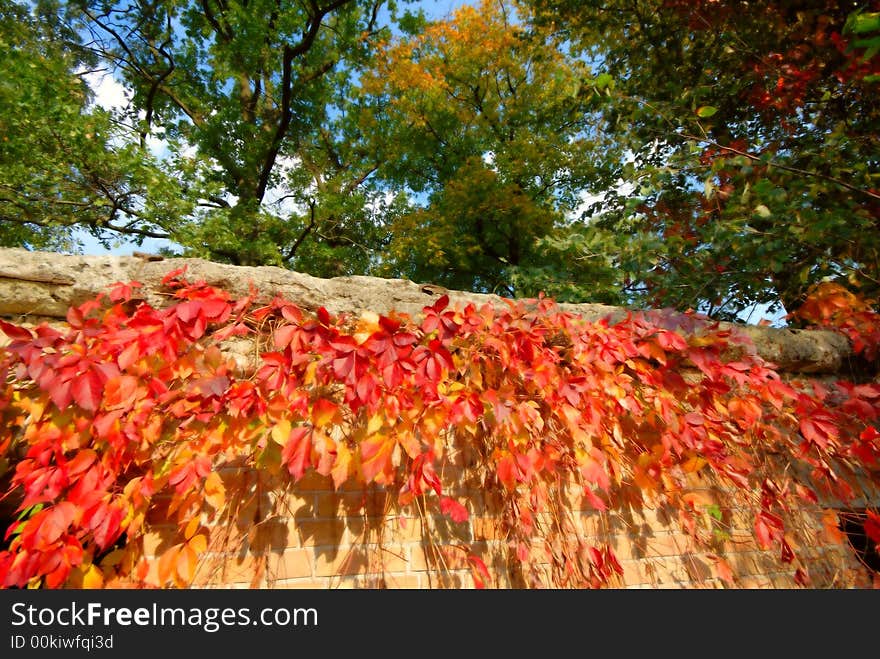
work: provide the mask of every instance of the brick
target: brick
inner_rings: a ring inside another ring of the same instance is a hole
[[[677,522],[678,518],[676,512],[670,509],[664,507],[652,508],[644,507],[633,511],[633,521],[638,524],[639,523],[645,524],[655,531],[677,527]]]
[[[315,494],[310,492],[285,492],[283,496],[277,501],[276,508],[279,515],[301,518],[310,517],[315,517]]]
[[[368,546],[359,545],[348,548],[341,548],[330,551],[315,548],[315,576],[326,576],[366,574],[382,574],[388,572],[405,572],[407,568],[407,549],[399,546],[393,546],[386,548],[380,548],[376,546]]]
[[[313,491],[334,491],[335,487],[330,476],[323,476],[310,468],[295,484],[294,492],[303,493]]]
[[[769,577],[749,576],[742,579],[739,584],[742,589],[768,589],[773,587],[773,582]]]
[[[682,584],[691,580],[689,573],[681,561],[676,558],[666,558],[668,559],[643,561],[644,571],[650,583],[657,585],[670,584]]]
[[[471,520],[473,532],[473,536],[475,540],[494,540],[503,538],[505,534],[501,526],[501,521],[496,518],[488,517],[475,517]]]
[[[357,492],[328,492],[316,494],[315,518],[354,516],[383,517],[386,513],[386,507],[390,509],[387,503],[385,493]]]
[[[425,534],[422,523],[418,518],[408,517],[390,516],[382,520],[378,520],[376,523],[383,522],[382,529],[383,537],[396,544],[405,544],[421,542],[424,538]]]
[[[289,532],[287,523],[283,520],[275,518],[254,525],[247,532],[247,542],[245,546],[251,553],[280,552],[290,546],[296,546],[296,537]]]
[[[243,556],[221,556],[207,564],[204,573],[201,569],[198,576],[200,581],[205,583],[232,584],[240,583],[251,584],[257,575],[262,580],[268,560],[264,554],[258,556],[247,554]]]
[[[366,526],[362,519],[331,519],[298,521],[291,522],[288,528],[292,537],[296,539],[298,546],[306,547],[321,546],[335,546],[350,545],[365,540]]]
[[[312,566],[315,561],[311,549],[288,549],[282,552],[268,554],[266,574],[268,580],[308,577],[311,578],[313,574]]]
[[[330,586],[330,580],[326,578],[314,578],[309,577],[305,578],[281,579],[272,582],[271,587],[277,589],[328,589]]]
[[[589,538],[603,535],[607,526],[607,520],[599,513],[594,512],[590,513],[575,514],[576,525],[583,536]]]
[[[470,553],[481,557],[487,563],[486,556],[490,555],[489,546],[486,542],[476,542],[471,544],[469,552],[457,547],[441,545],[432,546],[423,544],[413,545],[410,549],[410,571],[426,571],[470,569],[467,557]]]
[[[643,566],[641,561],[628,560],[620,561],[623,571],[623,575],[622,579],[624,584],[628,587],[641,584],[648,584],[647,576],[644,571]]]
[[[422,588],[441,589],[471,589],[475,588],[474,582],[470,570],[441,573],[435,572],[428,572],[422,578]],[[486,586],[492,587],[491,583]]]
[[[664,557],[680,555],[694,548],[694,540],[689,536],[685,534],[660,534],[648,538],[647,547],[647,557],[658,556]]]
[[[419,575],[398,574],[387,574],[379,576],[375,575],[351,577],[343,577],[331,579],[332,587],[342,589],[417,589],[421,588],[420,579]]]

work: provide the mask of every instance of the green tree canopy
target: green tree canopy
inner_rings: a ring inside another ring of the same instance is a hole
[[[758,304],[794,311],[814,283],[834,278],[868,298],[880,297],[880,188],[878,178],[880,2],[684,0],[483,0],[433,22],[380,0],[138,0],[124,4],[93,0],[3,5],[0,113],[0,244],[56,248],[70,246],[77,225],[100,237],[169,237],[188,254],[239,264],[277,264],[324,276],[363,273],[403,276],[463,289],[662,307],[695,308],[720,318],[736,318]],[[107,112],[91,104],[83,72],[110,71],[132,93],[128,108]]]
[[[58,249],[74,247],[74,227],[80,227],[105,240],[121,232],[137,238],[169,236],[179,225],[177,218],[189,210],[174,179],[161,170],[147,149],[132,138],[132,131],[107,112],[90,106],[90,91],[83,78],[96,61],[82,50],[76,34],[60,23],[53,3],[38,3],[33,10],[11,2],[0,7],[0,47],[5,53],[0,62],[0,245]]]
[[[576,60],[566,57],[552,40],[540,34],[527,34],[515,17],[513,4],[487,0],[478,6],[462,6],[447,20],[432,22],[414,34],[406,34],[385,44],[374,67],[362,75],[362,91],[373,111],[362,115],[363,134],[370,136],[381,158],[377,178],[395,190],[409,191],[413,210],[397,214],[384,264],[389,271],[458,288],[521,293],[512,275],[518,267],[536,262],[535,242],[559,228],[579,202],[578,192],[591,175],[595,117],[588,69]]]
[[[789,311],[797,307],[810,285],[828,276],[842,279],[872,298],[880,291],[880,203],[878,157],[880,59],[877,59],[875,13],[858,13],[870,3],[826,1],[626,0],[534,1],[532,23],[538,31],[549,30],[571,43],[574,53],[592,63],[608,83],[608,104],[603,113],[607,133],[615,135],[618,168],[607,172],[607,193],[588,229],[560,238],[555,248],[573,257],[596,253],[612,255],[635,300],[645,304],[700,308],[720,316],[735,316],[755,303],[784,304]],[[595,227],[609,238],[603,245],[587,244]]]

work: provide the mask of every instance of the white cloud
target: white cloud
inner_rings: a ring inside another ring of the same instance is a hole
[[[129,106],[132,96],[132,92],[114,78],[109,72],[99,70],[84,73],[83,77],[94,94],[94,104],[108,111],[123,110]]]
[[[588,191],[583,191],[579,194],[581,202],[572,212],[567,215],[568,221],[579,221],[582,214],[589,210],[590,206],[605,199],[606,192],[595,193]],[[623,179],[619,179],[615,190],[617,194],[624,196],[632,194],[636,187],[634,183],[630,182],[625,182]],[[595,218],[605,212],[601,209],[591,217]]]

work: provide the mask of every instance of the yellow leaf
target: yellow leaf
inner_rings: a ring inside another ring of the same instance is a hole
[[[369,418],[367,428],[367,435],[371,435],[375,434],[382,428],[384,421],[384,416],[380,414],[375,414]]]
[[[188,541],[194,536],[200,525],[200,521],[198,517],[193,517],[188,523],[185,529],[184,534],[185,539]]]
[[[225,488],[221,478],[217,472],[211,472],[205,480],[205,496],[206,500],[214,509],[219,511],[223,506],[225,502]]]
[[[282,419],[272,428],[271,435],[272,439],[277,443],[282,446],[286,444],[290,436],[291,430],[291,422],[287,419]]]
[[[351,466],[352,454],[344,442],[339,442],[337,446],[337,451],[335,463],[332,469],[331,474],[334,484],[337,489],[348,479],[351,471]]]
[[[99,589],[103,587],[104,583],[103,573],[92,563],[85,572],[83,576],[82,587],[85,589]]]
[[[205,535],[200,533],[192,537],[187,543],[190,548],[198,554],[204,553],[207,549],[207,539]]]
[[[359,319],[353,337],[358,344],[362,344],[374,333],[381,329],[379,322],[379,315],[374,312],[367,311],[362,314]]]
[[[707,463],[705,459],[698,456],[694,456],[689,459],[683,463],[682,467],[685,472],[695,472],[699,471],[702,467],[706,465]]]
[[[303,384],[308,387],[314,384],[316,380],[318,361],[311,361],[306,367],[305,372],[303,376]]]

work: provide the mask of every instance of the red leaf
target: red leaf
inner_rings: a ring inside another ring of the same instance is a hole
[[[449,296],[445,294],[438,298],[437,300],[430,308],[438,313],[444,310],[448,306],[449,302]]]
[[[62,381],[54,381],[49,391],[49,394],[53,402],[59,410],[64,410],[71,403],[71,384],[70,380],[66,380]]]
[[[289,473],[293,476],[295,480],[299,480],[311,464],[311,429],[305,426],[297,426],[292,429],[289,437],[282,451],[282,460],[287,466]]]
[[[284,325],[276,330],[274,333],[274,340],[276,348],[283,349],[291,343],[294,337],[300,329],[297,325]]]
[[[731,586],[735,585],[735,578],[732,570],[728,562],[724,559],[714,555],[709,556],[714,560],[717,572],[720,579]]]
[[[516,475],[517,471],[513,457],[509,454],[506,454],[497,461],[496,468],[496,472],[497,476],[503,485],[509,489],[514,489],[516,482]]]
[[[97,372],[93,369],[89,368],[81,375],[73,379],[71,386],[71,391],[73,399],[79,406],[86,410],[91,411],[97,410],[100,404],[102,396],[102,384],[101,379]]]
[[[38,549],[47,549],[57,541],[63,534],[67,532],[76,515],[77,509],[75,505],[69,502],[63,501],[45,511],[39,520],[34,540],[34,547]],[[33,518],[32,523],[37,523],[37,518]]]
[[[657,335],[657,342],[664,350],[671,351],[682,351],[687,349],[688,345],[684,339],[677,332],[663,331]]]
[[[486,582],[491,581],[491,577],[483,560],[475,555],[471,554],[467,556],[470,566],[476,589],[485,589]]]
[[[867,537],[876,544],[880,551],[880,515],[871,511],[866,511],[866,518],[863,526]]]
[[[316,315],[320,323],[325,326],[329,326],[332,322],[332,317],[325,307],[321,306],[316,312]]]
[[[168,285],[174,280],[186,272],[188,266],[186,265],[171,271],[162,278],[161,283],[163,285]]]
[[[390,334],[394,334],[400,327],[402,323],[401,321],[396,319],[392,319],[388,317],[380,315],[379,320],[379,324],[384,330]]]
[[[608,507],[604,500],[603,500],[594,493],[592,491],[589,487],[585,487],[584,494],[587,500],[593,508],[599,511],[606,511]]]
[[[282,316],[291,323],[298,325],[302,322],[302,312],[298,306],[289,303],[282,306],[281,311]]]
[[[112,302],[121,302],[130,300],[132,295],[132,288],[141,288],[142,283],[135,281],[127,283],[118,282],[113,284],[108,296]]]
[[[206,318],[213,320],[221,319],[228,315],[230,308],[229,303],[225,300],[217,298],[211,298],[200,301],[201,311]]]
[[[91,449],[81,449],[76,456],[67,463],[67,474],[69,479],[73,479],[90,467],[97,458],[97,453]]]
[[[781,561],[784,563],[791,563],[794,558],[794,553],[792,549],[787,541],[783,539],[781,542]]]
[[[463,505],[448,497],[443,497],[440,501],[440,506],[442,513],[449,516],[454,522],[459,523],[467,521],[469,517],[469,514],[467,510]]]
[[[83,525],[92,531],[96,543],[101,550],[108,548],[121,534],[122,509],[102,501],[92,508],[83,518]]]
[[[808,574],[802,569],[798,568],[795,573],[794,579],[797,584],[803,587],[808,587],[810,583],[810,579]]]
[[[120,369],[125,370],[135,362],[140,355],[140,347],[137,341],[131,343],[121,352],[117,358],[117,363]]]
[[[25,328],[20,327],[2,320],[0,320],[0,329],[10,338],[14,340],[20,340],[29,341],[33,339],[33,336],[30,331]]]
[[[352,372],[355,362],[355,357],[353,352],[349,352],[344,356],[333,360],[333,371],[335,376],[340,380],[345,381]]]
[[[819,419],[803,418],[800,422],[800,429],[803,436],[806,440],[817,445],[823,450],[827,449],[829,437],[835,435],[835,430],[834,426],[829,420]]]

